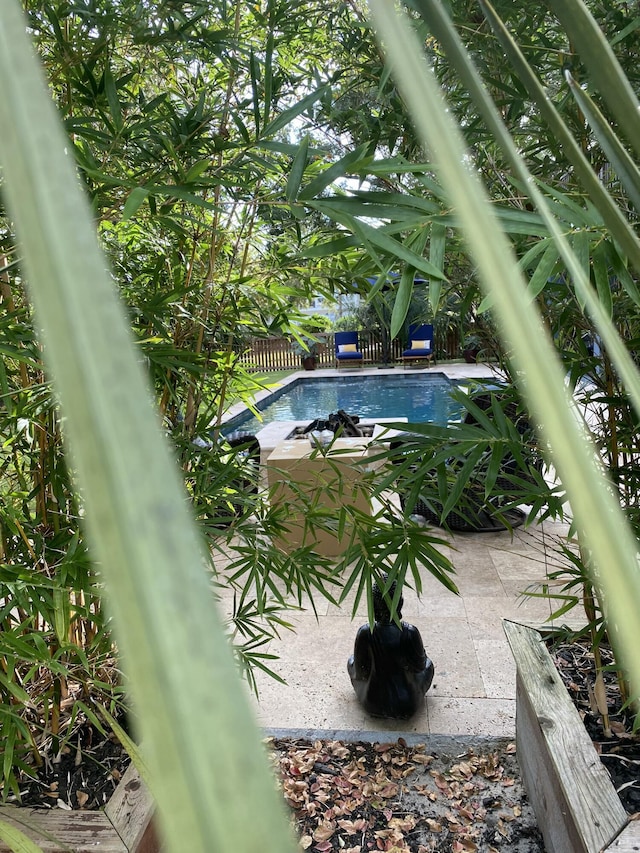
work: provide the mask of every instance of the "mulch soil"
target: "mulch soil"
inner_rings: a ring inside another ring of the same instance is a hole
[[[634,721],[632,708],[624,707],[611,649],[606,645],[601,646],[602,661],[605,666],[604,681],[609,718],[610,733],[605,733],[602,717],[598,710],[594,686],[595,678],[594,656],[587,644],[576,642],[555,645],[549,642],[549,650],[562,679],[582,719],[586,729],[603,764],[607,770],[624,808],[633,819],[640,819],[640,732],[634,732]]]
[[[31,775],[23,774],[20,783],[21,805],[35,808],[77,810],[97,810],[105,807],[131,760],[114,734],[101,734],[90,722],[85,720],[56,754],[43,754],[43,764],[39,767],[34,767]],[[16,802],[12,797],[7,802]]]

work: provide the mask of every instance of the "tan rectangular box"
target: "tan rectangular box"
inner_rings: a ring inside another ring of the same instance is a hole
[[[286,502],[288,507],[287,532],[276,544],[287,552],[296,547],[309,546],[325,556],[338,556],[349,543],[351,532],[350,526],[346,525],[341,537],[324,530],[311,531],[305,511],[305,499],[301,500],[301,494],[313,500],[313,506],[327,510],[338,520],[341,507],[345,505],[353,506],[363,513],[371,514],[371,506],[367,495],[361,486],[366,463],[369,438],[337,438],[328,449],[314,450],[308,439],[287,440],[276,446],[267,461],[267,472],[272,501],[276,504]]]

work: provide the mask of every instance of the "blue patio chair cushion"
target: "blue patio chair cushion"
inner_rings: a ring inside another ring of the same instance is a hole
[[[358,332],[346,331],[348,332],[336,332],[334,337],[335,341],[335,352],[337,360],[360,360],[364,357],[358,348]]]
[[[433,349],[433,325],[429,324],[411,324],[409,327],[409,335],[408,346],[403,352],[403,357],[412,357],[416,358],[425,357],[432,355]]]
[[[358,360],[363,358],[363,354],[359,352],[344,352],[340,353],[337,353],[336,358],[339,360]]]

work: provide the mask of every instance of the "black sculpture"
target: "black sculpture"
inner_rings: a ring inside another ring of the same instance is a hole
[[[331,430],[336,436],[349,437],[358,437],[364,435],[362,429],[358,426],[360,419],[358,415],[349,415],[343,410],[338,410],[338,413],[330,413],[326,419],[316,419],[306,426],[303,430],[303,435],[315,430]]]
[[[414,626],[402,621],[399,625],[391,620],[389,607],[378,584],[374,582],[373,595],[375,623],[372,630],[368,625],[363,625],[357,632],[353,654],[347,662],[348,672],[359,702],[370,715],[377,717],[408,719],[418,711],[433,680],[434,666],[431,660],[427,657],[419,630]],[[403,599],[401,595],[397,607],[397,615],[400,620]],[[393,599],[396,587],[394,582],[388,593],[389,599]]]

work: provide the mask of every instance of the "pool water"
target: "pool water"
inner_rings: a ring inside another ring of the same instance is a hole
[[[441,373],[416,376],[401,374],[394,375],[350,376],[298,380],[263,401],[262,421],[249,414],[236,417],[225,426],[225,432],[238,429],[254,434],[272,421],[292,421],[309,422],[341,410],[364,419],[404,417],[411,423],[431,422],[442,425],[459,416],[460,408],[450,397],[450,391],[457,385]]]

